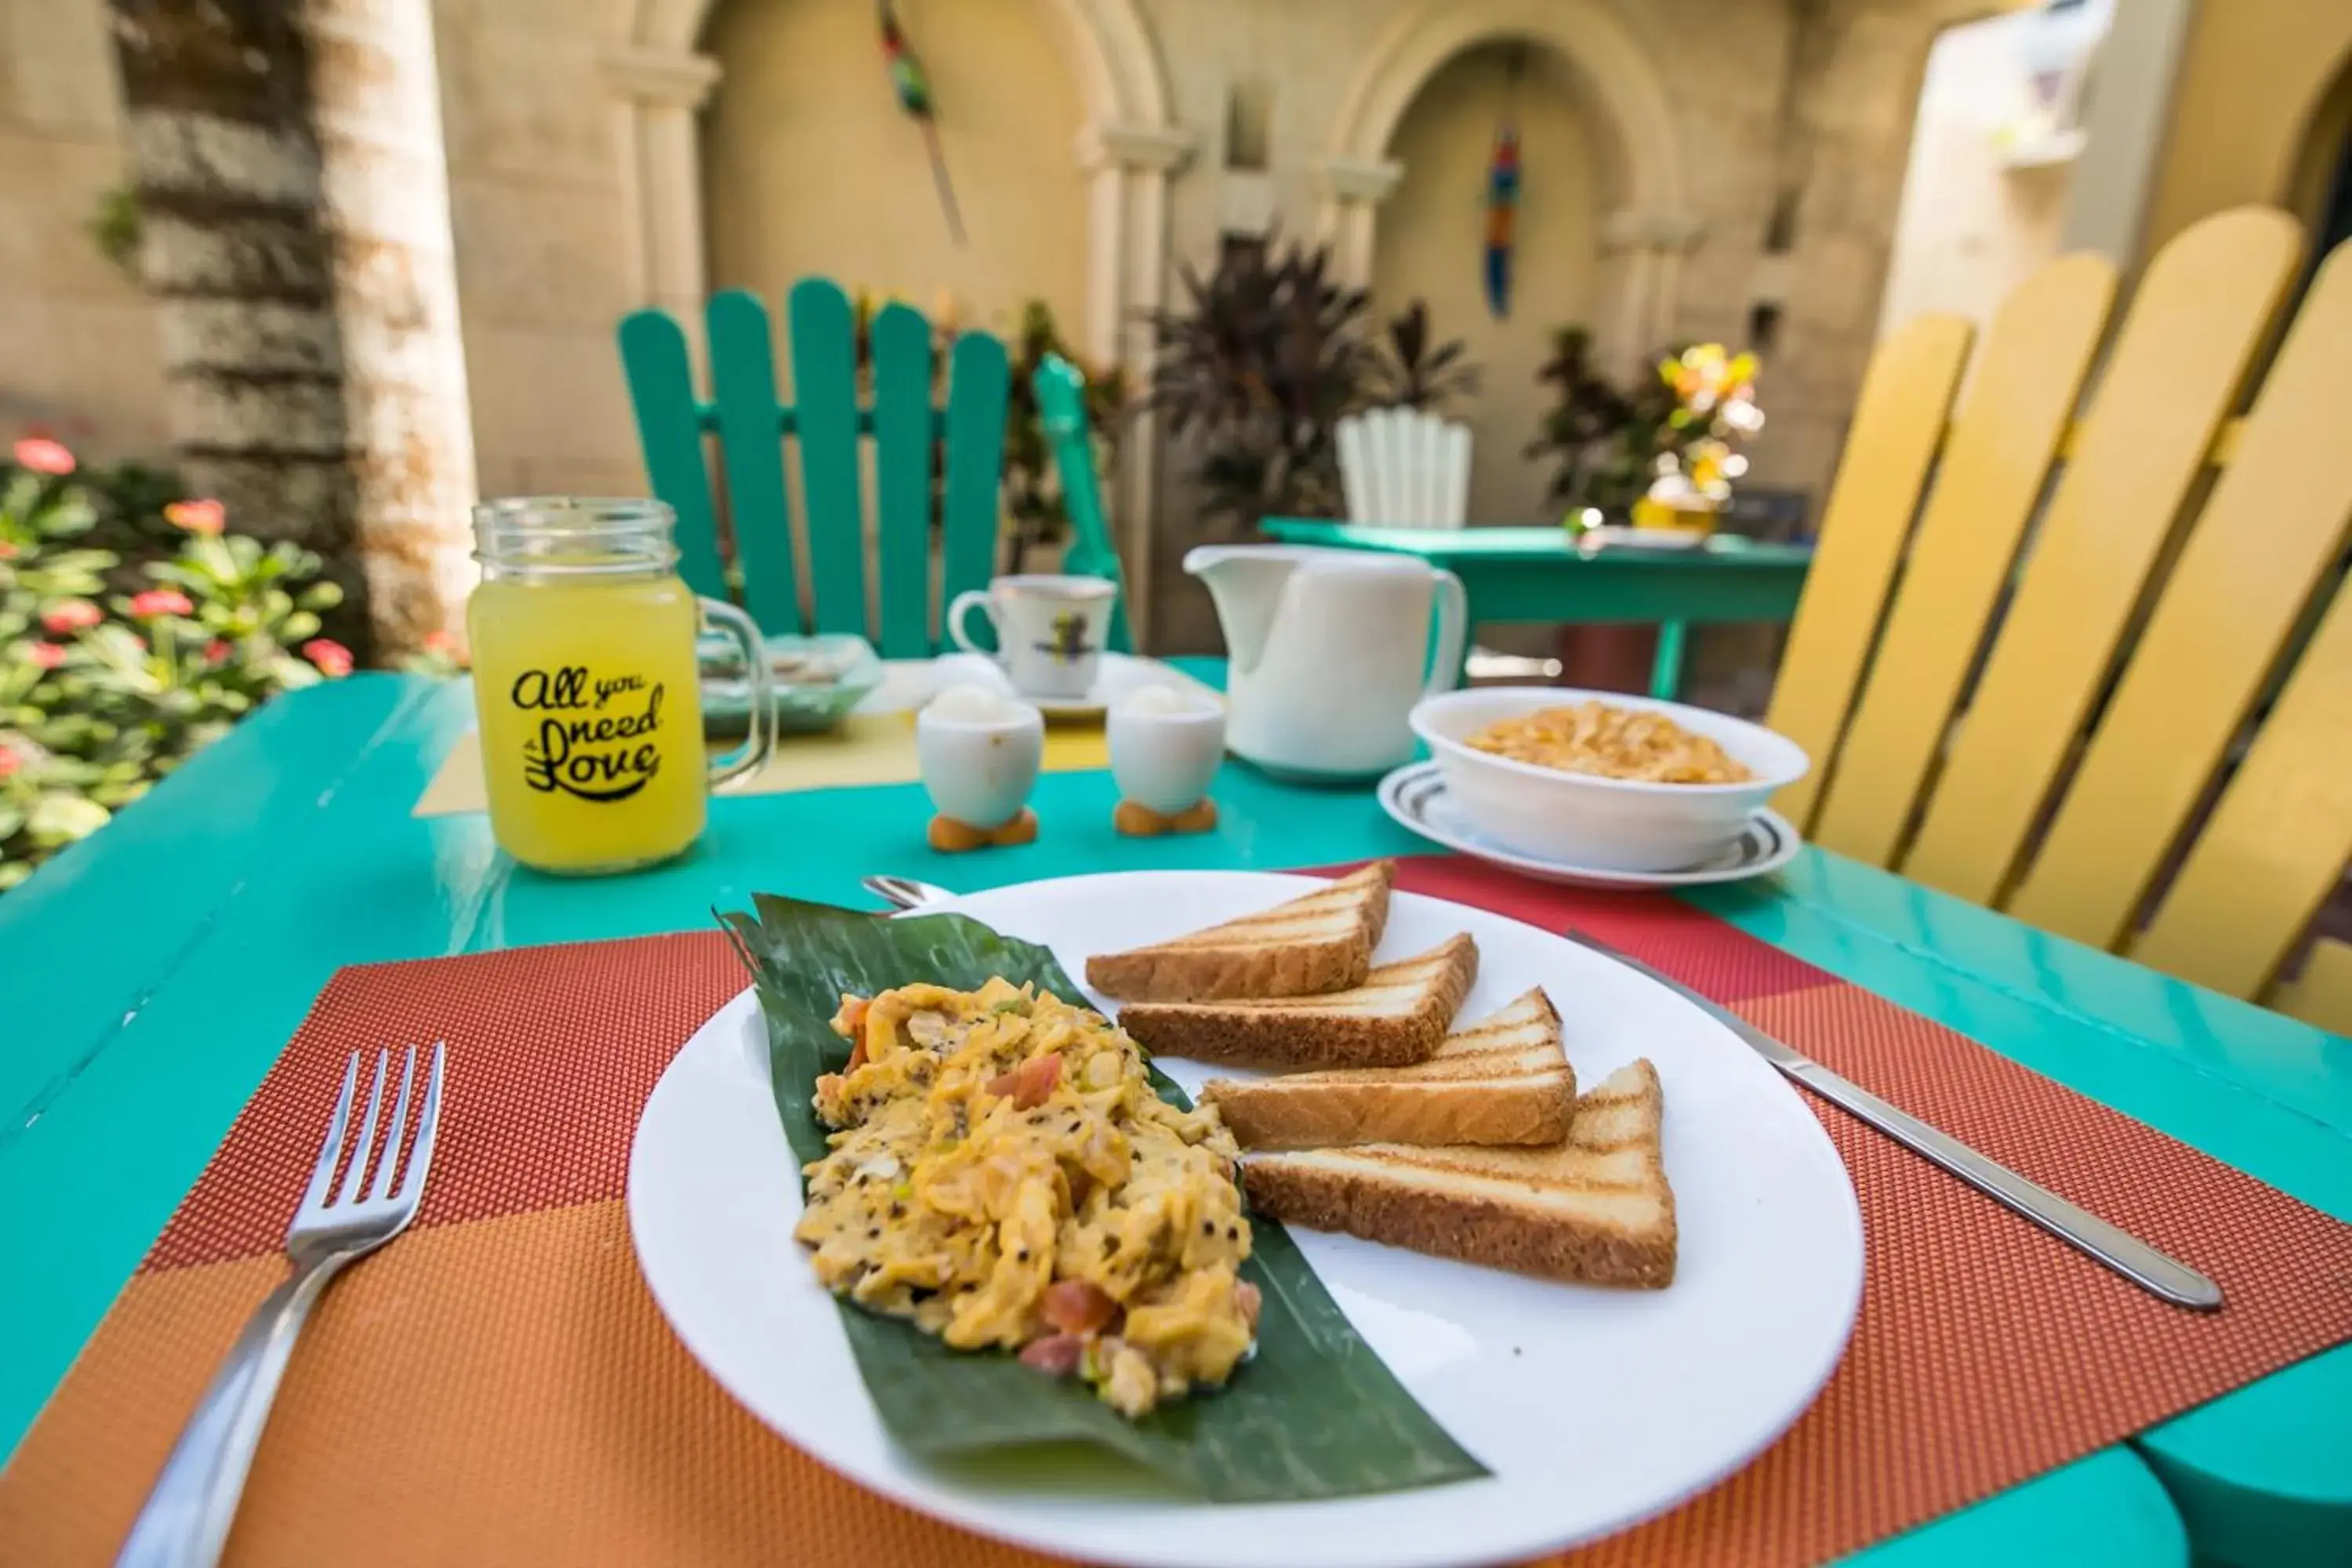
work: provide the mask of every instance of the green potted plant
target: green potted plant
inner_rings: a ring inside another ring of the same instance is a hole
[[[1753,353],[1730,354],[1718,344],[1696,344],[1661,355],[1651,371],[1621,388],[1592,364],[1590,330],[1571,324],[1555,330],[1553,353],[1537,373],[1537,381],[1553,389],[1553,400],[1524,455],[1555,463],[1549,498],[1561,506],[1570,525],[1632,522],[1639,503],[1663,486],[1678,500],[1687,494],[1719,506],[1746,464],[1732,448],[1762,425],[1752,388],[1759,367]]]
[[[1433,341],[1425,306],[1416,300],[1387,325],[1385,341],[1370,330],[1369,295],[1333,280],[1328,249],[1268,237],[1229,246],[1216,270],[1206,278],[1188,268],[1181,272],[1182,301],[1150,317],[1155,351],[1146,405],[1166,416],[1171,439],[1190,449],[1204,516],[1226,531],[1240,532],[1270,515],[1334,516],[1343,506],[1335,431],[1340,417],[1362,408],[1397,403],[1434,408],[1475,387],[1476,372],[1462,362],[1462,344]]]

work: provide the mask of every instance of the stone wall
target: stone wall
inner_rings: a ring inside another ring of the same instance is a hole
[[[1604,110],[1612,84],[1571,62],[1546,59],[1590,146],[1602,230],[1589,297],[1633,301],[1638,321],[1595,321],[1630,363],[1647,336],[1745,339],[1758,301],[1780,314],[1763,395],[1772,423],[1754,452],[1756,480],[1823,491],[1872,339],[1919,79],[1938,26],[1993,8],[1982,0],[1576,0],[1631,42],[1659,83],[1685,184],[1679,212],[1636,215],[1673,233],[1610,231],[1610,181],[1641,153]],[[628,95],[689,114],[737,45],[726,13],[693,44],[719,54],[704,64],[668,43],[648,51],[641,0],[433,0],[477,467],[484,491],[638,491],[644,483],[611,332],[619,315],[701,273],[703,178],[678,191],[647,184],[659,136],[695,146],[692,120],[631,113]],[[1148,297],[1149,254],[1206,268],[1238,213],[1271,211],[1293,232],[1315,234],[1330,213],[1334,130],[1376,44],[1406,16],[1486,7],[1476,0],[1026,0],[1053,33],[1064,73],[1078,71],[1070,34],[1139,17],[1173,123],[1059,150],[1073,112],[1095,113],[1070,78],[1039,84],[1033,184],[1044,207],[1034,231],[973,225],[987,246],[1053,247],[1037,289],[1057,300],[1077,288],[1092,338],[1119,331],[1093,270],[1076,282],[1063,261],[1073,209],[1055,162],[1085,189],[1084,224],[1118,223],[1131,237],[1123,299]],[[102,0],[0,0],[11,46],[0,58],[0,212],[13,288],[0,302],[9,364],[0,374],[0,416],[80,419],[91,443],[125,451],[161,447],[160,379],[151,317],[134,290],[90,251],[80,225],[120,166]],[[1205,601],[1174,566],[1195,531],[1181,478],[1181,453],[1162,461],[1150,572],[1164,646],[1202,644]],[[867,80],[877,126],[890,114],[864,0],[766,0],[831,39],[843,78]],[[719,281],[774,282],[827,253],[798,232],[769,259],[729,238],[720,222]],[[1487,448],[1533,425],[1541,394],[1514,361],[1482,395]],[[1237,91],[1264,109],[1267,168],[1238,184],[1224,170],[1229,109]],[[1143,190],[1171,163],[1165,228],[1103,171],[1114,155]],[[1418,277],[1448,241],[1370,248],[1364,260]],[[1462,277],[1475,281],[1478,194],[1458,193]],[[957,36],[939,0],[908,0],[902,12],[919,48],[926,26]],[[839,195],[794,223],[858,228],[865,218]],[[933,60],[944,88],[971,51],[961,47]],[[923,267],[876,280],[921,295]],[[1525,504],[1490,474],[1482,492],[1516,510]],[[849,137],[826,155],[855,167],[866,158]],[[728,134],[725,85],[705,134]],[[958,265],[1003,271],[992,247]],[[1399,214],[1415,219],[1422,193],[1405,184]],[[994,161],[965,175],[977,200]],[[1641,251],[1651,292],[1628,286]],[[1023,71],[1052,74],[1035,47]]]
[[[460,303],[479,485],[483,493],[642,494],[646,484],[612,333],[621,315],[642,302],[631,296],[625,263],[632,245],[623,197],[615,92],[603,76],[603,58],[623,34],[629,0],[434,0]]]
[[[1534,374],[1548,355],[1553,328],[1591,321],[1597,302],[1601,223],[1605,208],[1586,109],[1564,64],[1546,51],[1515,61],[1510,45],[1487,45],[1454,58],[1416,100],[1391,143],[1405,172],[1383,206],[1372,268],[1374,311],[1384,321],[1416,298],[1426,302],[1436,340],[1461,339],[1480,372],[1480,391],[1458,409],[1474,439],[1468,516],[1480,521],[1549,521],[1549,467],[1522,455],[1536,432],[1542,395]],[[1498,321],[1486,300],[1483,261],[1485,185],[1500,103],[1513,102],[1522,168],[1509,314]]]
[[[1935,37],[1945,26],[1996,9],[1982,0],[1804,0],[1791,32],[1782,126],[1784,174],[1795,190],[1791,247],[1770,258],[1750,238],[1752,294],[1780,300],[1782,324],[1761,391],[1771,424],[1755,450],[1755,481],[1797,485],[1824,498],[1862,374],[1873,347],[1920,86]],[[1684,321],[1729,329],[1718,315],[1730,292],[1710,290],[1696,275],[1685,279]]]
[[[0,0],[0,437],[10,437],[27,425],[47,425],[78,447],[102,457],[152,455],[163,446],[162,356],[153,311],[131,279],[100,255],[89,229],[101,195],[123,178],[121,114],[102,0]]]
[[[1646,335],[1745,343],[1759,303],[1778,312],[1778,329],[1762,390],[1771,422],[1752,450],[1752,481],[1825,494],[1874,334],[1919,84],[1935,35],[1948,23],[1992,10],[1987,0],[1805,0],[1730,6],[1697,0],[1605,0],[1610,17],[1635,40],[1665,89],[1685,187],[1685,212],[1659,216],[1689,222],[1672,296]],[[1170,62],[1180,117],[1205,137],[1197,163],[1173,188],[1172,259],[1212,266],[1228,202],[1222,193],[1222,134],[1229,95],[1244,83],[1270,84],[1271,194],[1291,229],[1310,231],[1328,185],[1320,174],[1349,88],[1388,28],[1427,0],[1299,0],[1276,7],[1244,0],[1149,0],[1147,9]],[[1172,566],[1193,537],[1179,453],[1171,453],[1155,531],[1165,641],[1188,647],[1213,636],[1213,625]],[[1587,72],[1578,86],[1580,121],[1591,146],[1605,208],[1611,171],[1633,160]],[[1512,363],[1482,393],[1482,426],[1531,427],[1543,395]],[[1465,270],[1475,266],[1477,195],[1466,190],[1454,215]],[[1603,319],[1593,321],[1630,370],[1638,330]],[[1376,237],[1374,287],[1401,253]],[[1432,216],[1411,199],[1393,215],[1416,225]],[[1515,499],[1490,475],[1485,494]],[[1393,216],[1378,212],[1376,237]]]

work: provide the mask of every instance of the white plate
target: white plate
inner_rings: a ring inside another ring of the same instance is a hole
[[[1100,717],[1118,699],[1140,687],[1156,684],[1197,688],[1215,693],[1193,678],[1160,660],[1107,651],[1101,654],[1096,683],[1083,698],[1043,698],[1017,691],[997,661],[982,654],[945,653],[933,662],[933,691],[952,681],[974,681],[1013,695],[1038,709],[1049,721]]]
[[[1681,1226],[1677,1281],[1663,1292],[1620,1291],[1541,1282],[1344,1237],[1298,1231],[1300,1246],[1351,1321],[1433,1415],[1495,1473],[1487,1479],[1356,1500],[1219,1506],[1175,1496],[1148,1481],[1077,1483],[1038,1464],[983,1476],[926,1467],[891,1446],[860,1382],[835,1310],[792,1238],[801,1191],[771,1098],[764,1028],[749,994],[725,1006],[671,1063],[646,1108],[632,1151],[628,1193],[632,1233],[646,1279],[682,1341],[726,1389],[785,1437],[847,1478],[910,1506],[986,1534],[1089,1562],[1199,1568],[1417,1568],[1519,1559],[1611,1532],[1670,1507],[1745,1464],[1805,1410],[1842,1354],[1859,1300],[1863,1259],[1859,1210],[1847,1173],[1818,1121],[1772,1068],[1703,1011],[1623,967],[1529,925],[1430,898],[1397,893],[1379,954],[1393,959],[1467,930],[1481,948],[1480,975],[1464,1012],[1473,1017],[1541,983],[1561,1006],[1571,1062],[1588,1083],[1641,1054],[1654,1060],[1664,1088],[1664,1157]],[[1073,975],[1089,952],[1146,942],[1264,908],[1317,885],[1308,878],[1242,872],[1104,874],[1008,887],[955,905],[1006,932],[1048,943]],[[1161,1060],[1189,1092],[1209,1075],[1191,1062]]]
[[[1801,838],[1786,819],[1767,808],[1758,813],[1725,852],[1699,866],[1669,872],[1635,872],[1596,869],[1523,855],[1483,840],[1450,795],[1440,763],[1429,760],[1396,769],[1382,779],[1377,794],[1381,805],[1401,826],[1457,852],[1549,882],[1605,889],[1661,889],[1736,881],[1768,873],[1786,865],[1801,847]]]

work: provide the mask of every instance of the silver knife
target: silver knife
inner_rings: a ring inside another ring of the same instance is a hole
[[[1788,1078],[1852,1114],[1999,1203],[2168,1302],[2199,1310],[2213,1310],[2222,1306],[2222,1290],[2213,1280],[1820,1065],[1707,997],[1650,965],[1603,942],[1571,930],[1564,932],[1568,939],[1642,973],[1699,1006],[1741,1038]]]

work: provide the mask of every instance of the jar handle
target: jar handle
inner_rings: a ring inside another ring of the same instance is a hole
[[[743,746],[710,761],[709,782],[715,788],[763,765],[772,754],[776,738],[772,675],[763,640],[755,623],[743,610],[722,601],[701,596],[697,600],[705,626],[728,632],[741,647],[747,662],[750,689],[749,734]]]

